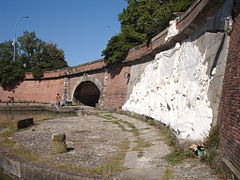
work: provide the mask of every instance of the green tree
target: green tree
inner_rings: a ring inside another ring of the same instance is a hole
[[[17,83],[23,79],[24,75],[24,71],[21,65],[21,64],[16,61],[13,62],[11,59],[1,59],[0,62],[0,85],[5,89],[10,89],[15,87]]]
[[[13,89],[18,82],[24,78],[24,72],[32,72],[34,77],[39,78],[43,77],[43,72],[49,70],[54,70],[62,68],[67,66],[67,62],[65,61],[64,54],[63,50],[57,48],[56,44],[44,42],[44,41],[38,38],[34,32],[24,32],[23,36],[19,37],[16,43],[16,59],[13,63],[13,41],[7,41],[0,43],[0,85],[6,89]]]
[[[13,42],[11,41],[6,41],[2,43],[0,43],[0,60],[5,59],[13,59],[13,44],[12,46]]]
[[[187,9],[195,0],[126,0],[128,4],[127,8],[124,9],[123,12],[118,15],[118,18],[121,24],[121,33],[112,37],[109,41],[105,50],[102,51],[102,55],[104,55],[104,59],[106,63],[114,63],[123,60],[126,56],[128,50],[130,50],[126,48],[131,48],[135,46],[143,43],[149,41],[152,37],[156,35],[168,26],[169,22],[172,18],[172,13],[178,11],[183,11]],[[118,47],[122,45],[125,47]]]
[[[33,73],[33,75],[37,75],[34,77],[41,77],[41,74],[43,74],[43,71],[60,69],[67,66],[67,62],[65,61],[64,54],[63,50],[57,48],[56,44],[51,43],[47,43],[43,41],[36,37],[36,35],[34,32],[28,33],[30,32],[24,32],[24,35],[18,38],[19,44],[19,51],[20,49],[19,59],[22,63],[26,64],[26,70],[34,72]]]

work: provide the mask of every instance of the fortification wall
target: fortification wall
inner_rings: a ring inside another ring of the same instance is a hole
[[[170,27],[166,29],[153,38],[148,44],[143,44],[130,50],[126,58],[123,63],[118,65],[106,66],[102,60],[95,61],[74,67],[44,73],[44,77],[40,80],[34,79],[31,74],[27,73],[25,79],[15,90],[11,92],[4,90],[0,87],[0,100],[7,101],[9,96],[13,96],[17,101],[22,100],[42,102],[54,102],[56,93],[59,93],[69,100],[73,98],[74,89],[83,77],[100,83],[101,88],[100,106],[111,108],[120,108],[129,100],[135,86],[141,81],[143,74],[151,77],[151,80],[147,81],[149,85],[154,84],[153,79],[158,79],[160,83],[166,82],[165,86],[174,82],[179,83],[179,79],[175,77],[169,77],[173,82],[167,80],[162,81],[162,76],[151,76],[154,72],[159,66],[158,61],[165,53],[171,56],[181,57],[182,62],[181,66],[185,67],[184,60],[191,64],[191,54],[195,53],[193,60],[198,63],[189,68],[191,72],[197,68],[203,67],[206,74],[202,74],[206,81],[207,86],[202,89],[207,91],[206,95],[202,99],[207,110],[212,109],[211,122],[215,126],[218,118],[221,129],[221,144],[220,149],[222,158],[227,166],[231,168],[234,172],[239,172],[240,162],[239,149],[240,151],[240,137],[239,133],[240,129],[240,88],[240,45],[240,30],[239,0],[197,0],[186,12],[175,21],[177,33],[173,36],[169,36]],[[145,115],[150,116],[156,112],[151,108],[160,109],[152,99],[157,99],[153,93],[150,101],[146,101],[148,104],[139,110],[146,110]],[[160,87],[157,83],[148,90],[145,86],[146,93],[159,92]],[[233,30],[231,34],[231,16],[228,16],[234,6],[235,14],[233,24]],[[172,102],[173,108],[170,103],[166,103],[165,111],[167,112],[177,107]],[[192,110],[191,105],[195,106],[199,99],[197,96],[193,103],[186,103],[188,110]],[[180,70],[172,66],[180,74],[185,71],[188,72],[187,68]],[[136,99],[136,104],[146,97],[146,94]],[[149,73],[145,73],[146,68],[153,68]],[[187,56],[182,56],[180,50],[183,50],[183,54],[188,52]],[[183,91],[181,98],[187,95]],[[174,62],[179,63],[179,59],[174,59]],[[169,98],[169,102],[174,101],[174,98]],[[231,35],[230,48],[228,48],[230,37]],[[182,73],[184,77],[189,78],[186,74]],[[173,47],[177,48],[171,53]],[[178,41],[180,44],[174,47]],[[199,64],[199,59],[203,60]],[[191,85],[187,88],[191,90]],[[157,113],[162,115],[162,111]],[[171,88],[166,90],[170,92]],[[203,72],[203,69],[198,69]]]
[[[233,29],[231,35],[229,50],[228,58],[226,64],[222,94],[219,111],[219,119],[221,139],[220,146],[221,158],[230,170],[234,172],[236,176],[240,179],[240,118],[240,45],[239,47],[240,41],[240,4],[239,2],[235,4],[235,14],[233,20]]]
[[[9,101],[9,97],[14,97],[15,102],[16,101],[41,102],[54,103],[56,94],[59,93],[63,97],[64,93],[66,78],[71,80],[68,81],[69,84],[67,88],[67,100],[71,100],[72,87],[74,86],[76,82],[83,74],[88,73],[92,74],[92,76],[98,78],[102,82],[104,82],[100,79],[103,79],[101,73],[99,73],[98,69],[104,69],[105,65],[103,60],[99,60],[73,67],[66,68],[54,71],[45,72],[43,78],[37,79],[33,78],[32,73],[26,73],[25,78],[14,90],[8,91],[10,90],[5,90],[0,86],[0,101]]]

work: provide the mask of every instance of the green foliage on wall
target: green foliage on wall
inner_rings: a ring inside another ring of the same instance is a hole
[[[156,35],[167,27],[172,17],[173,12],[185,11],[195,0],[127,0],[129,6],[123,10],[124,11],[117,16],[121,24],[121,32],[110,39],[108,43],[106,48],[102,51],[102,55],[104,55],[104,59],[106,63],[113,63],[118,62],[124,60],[126,56],[129,49],[136,46],[148,41],[154,36]]]

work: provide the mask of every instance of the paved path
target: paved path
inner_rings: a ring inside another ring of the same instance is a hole
[[[124,166],[130,169],[121,173],[114,179],[118,179],[135,180],[160,180],[166,178],[166,171],[170,171],[171,175],[169,179],[177,180],[181,179],[192,180],[198,179],[199,180],[214,180],[219,178],[212,174],[210,169],[207,165],[200,162],[197,158],[195,159],[187,160],[182,163],[176,165],[172,165],[165,161],[163,157],[172,151],[170,149],[164,142],[163,139],[159,134],[159,129],[139,120],[123,115],[113,114],[114,118],[115,116],[117,120],[122,120],[127,121],[132,124],[138,129],[140,133],[139,137],[145,141],[151,143],[151,146],[141,149],[141,157],[137,157],[139,152],[133,150],[137,145],[135,141],[136,137],[130,137],[131,144],[131,148],[127,154],[125,158]]]

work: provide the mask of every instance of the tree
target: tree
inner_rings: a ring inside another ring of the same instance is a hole
[[[11,41],[6,41],[2,43],[0,43],[0,61],[3,59],[13,59],[13,45],[12,47],[13,42]]]
[[[121,24],[121,33],[111,38],[108,43],[106,49],[102,51],[102,55],[104,55],[104,59],[106,63],[113,63],[118,62],[124,59],[127,54],[128,49],[125,48],[130,48],[148,41],[154,36],[160,32],[167,27],[172,17],[172,13],[176,11],[183,11],[187,9],[195,0],[126,0],[128,3],[128,7],[123,10],[124,11],[117,16]],[[120,44],[124,44],[124,48],[119,48]]]
[[[16,59],[17,60],[13,61],[13,41],[7,41],[0,43],[0,85],[6,89],[10,87],[10,88],[14,88],[14,85],[17,85],[18,82],[24,78],[24,72],[32,72],[34,77],[39,78],[43,77],[43,72],[49,70],[54,70],[62,68],[67,66],[67,62],[65,61],[64,54],[64,50],[58,49],[56,44],[44,42],[44,41],[38,38],[34,32],[24,32],[23,36],[19,37],[16,43]]]
[[[10,89],[15,87],[17,83],[23,79],[24,75],[24,71],[21,65],[17,62],[16,61],[14,62],[10,59],[1,59],[0,62],[0,85],[5,89]]]
[[[34,77],[40,77],[40,74],[43,74],[43,71],[60,69],[67,66],[67,62],[65,61],[64,54],[63,50],[57,48],[57,45],[52,43],[47,43],[43,41],[36,37],[36,35],[34,32],[28,33],[30,32],[24,32],[24,35],[18,38],[19,44],[19,48],[20,52],[19,59],[21,62],[26,64],[26,69],[33,72],[33,75],[38,75]]]

